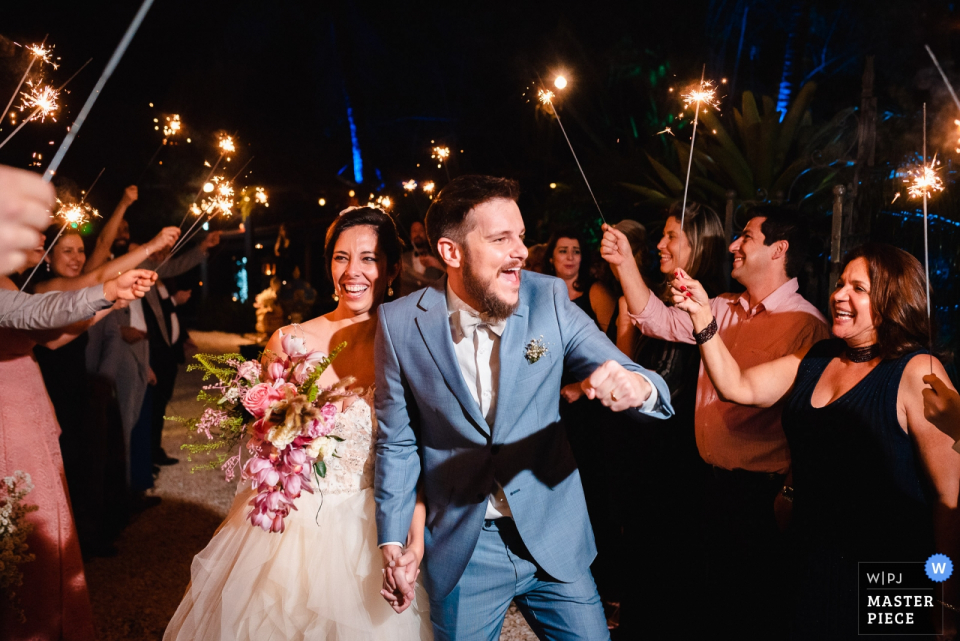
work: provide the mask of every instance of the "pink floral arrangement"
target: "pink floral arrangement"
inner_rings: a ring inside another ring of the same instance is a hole
[[[331,435],[338,410],[333,402],[347,395],[345,388],[353,382],[349,377],[326,389],[318,387],[317,380],[346,344],[341,344],[328,356],[317,351],[308,350],[302,338],[280,331],[282,354],[265,352],[263,362],[245,361],[237,354],[216,355],[200,354],[195,357],[199,363],[188,368],[204,371],[204,381],[215,378],[216,382],[204,385],[197,399],[209,404],[200,417],[193,419],[173,417],[207,438],[207,442],[183,445],[191,454],[216,453],[217,459],[194,469],[221,468],[228,482],[234,478],[236,468],[241,467],[241,478],[256,490],[248,517],[252,524],[270,532],[284,532],[284,521],[303,492],[314,492],[311,472],[322,478],[326,473],[326,461],[335,456],[339,437]],[[228,457],[245,437],[249,459],[241,466],[241,451]]]

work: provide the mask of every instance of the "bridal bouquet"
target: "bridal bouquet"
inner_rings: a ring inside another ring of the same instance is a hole
[[[250,481],[257,494],[250,502],[251,510],[248,517],[252,524],[270,532],[283,532],[286,517],[303,491],[314,492],[310,471],[323,478],[326,474],[326,461],[335,456],[339,437],[332,435],[337,409],[333,402],[349,394],[344,389],[354,381],[348,377],[328,389],[319,388],[317,380],[347,343],[340,344],[329,356],[307,349],[302,338],[280,332],[283,354],[264,353],[264,365],[257,361],[246,361],[238,354],[213,355],[200,353],[195,357],[198,362],[187,369],[204,371],[203,380],[216,379],[213,383],[204,385],[197,398],[208,405],[199,418],[167,417],[182,423],[206,437],[207,443],[189,443],[181,446],[192,454],[216,453],[216,460],[193,469],[221,468],[227,481],[233,480],[236,468],[241,468],[241,479]],[[245,437],[250,458],[241,467],[241,453],[228,456]]]
[[[34,555],[28,552],[27,538],[34,526],[25,520],[29,513],[38,510],[37,506],[24,504],[23,499],[34,488],[29,474],[21,471],[15,471],[13,476],[3,478],[0,484],[0,592],[5,593],[11,601],[20,621],[25,623],[26,619],[17,599],[16,590],[23,583],[23,575],[20,566],[35,559]]]

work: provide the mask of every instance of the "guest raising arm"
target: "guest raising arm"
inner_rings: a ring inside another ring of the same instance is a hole
[[[125,190],[123,196],[98,236],[95,247],[84,267],[84,273],[88,273],[100,267],[114,256],[113,245],[122,223],[126,223],[124,216],[126,211],[138,198],[138,189],[136,185],[130,185]]]
[[[673,286],[675,305],[690,314],[705,369],[723,400],[767,408],[785,398],[782,421],[793,457],[796,528],[800,571],[793,626],[797,638],[823,638],[835,634],[857,634],[857,561],[898,557],[921,561],[936,551],[957,559],[957,506],[960,489],[960,455],[953,451],[951,439],[939,431],[924,415],[923,378],[932,363],[935,375],[946,381],[943,366],[923,350],[928,334],[922,267],[914,257],[888,245],[865,245],[852,251],[830,303],[834,338],[766,363],[742,370],[716,331],[717,326],[702,286],[681,271]],[[953,581],[946,583],[944,601],[955,602]]]
[[[75,231],[69,230],[62,235],[45,260],[51,265],[56,262],[62,269],[57,270],[58,275],[36,285],[35,291],[39,293],[80,289],[104,282],[112,277],[137,267],[149,256],[172,245],[179,237],[180,231],[177,227],[166,227],[153,239],[135,251],[110,261],[96,269],[83,274],[83,269],[86,259],[82,238]],[[51,228],[47,234],[53,238],[59,230]]]

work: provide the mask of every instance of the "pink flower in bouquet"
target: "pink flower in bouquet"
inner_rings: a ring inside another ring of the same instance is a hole
[[[292,378],[298,385],[302,385],[310,375],[319,363],[328,357],[323,352],[317,351],[312,351],[305,354],[302,360],[294,366],[292,373]]]
[[[290,499],[295,499],[300,496],[302,479],[298,474],[291,474],[284,478],[283,489],[284,494]]]
[[[297,386],[291,383],[286,382],[275,388],[280,393],[281,397],[290,400],[299,394]]]
[[[268,458],[263,458],[259,456],[255,456],[248,460],[244,467],[243,474],[244,479],[252,479],[258,488],[276,486],[280,480],[280,473],[275,464]]]
[[[270,385],[266,383],[261,383],[251,388],[244,397],[242,403],[245,408],[257,418],[262,418],[273,403],[282,399],[283,395]]]
[[[292,334],[284,335],[281,329],[279,335],[280,335],[282,350],[290,359],[297,359],[307,355],[307,351],[303,337],[295,336]]]
[[[261,366],[259,362],[255,361],[246,361],[239,366],[238,371],[238,376],[241,378],[246,380],[251,383],[258,380],[261,374]]]
[[[274,361],[268,365],[266,372],[266,377],[269,382],[283,382],[285,378],[285,368],[282,362],[278,361]]]
[[[313,439],[328,436],[335,426],[335,417],[337,413],[337,407],[330,403],[326,403],[320,410],[320,418],[312,421],[307,434],[309,438]]]

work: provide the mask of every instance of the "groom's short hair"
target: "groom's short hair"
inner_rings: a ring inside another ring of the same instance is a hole
[[[432,250],[436,252],[439,239],[445,237],[462,244],[469,229],[466,224],[467,215],[474,207],[491,200],[502,198],[516,201],[520,195],[519,183],[512,179],[478,175],[464,175],[453,179],[439,192],[427,211],[425,223],[428,238]]]

